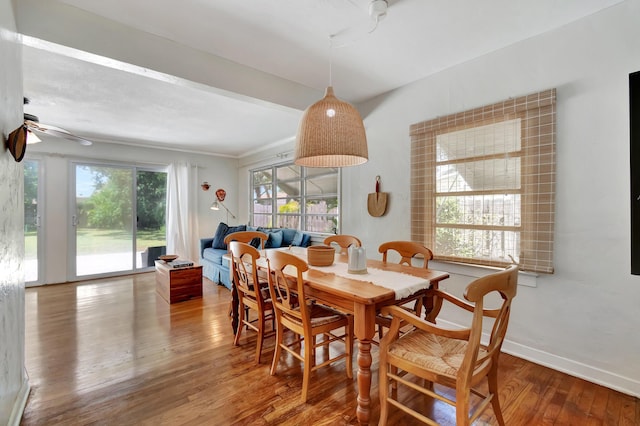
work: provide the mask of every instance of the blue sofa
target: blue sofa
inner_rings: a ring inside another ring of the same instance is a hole
[[[266,233],[269,237],[265,244],[265,248],[287,247],[291,245],[303,247],[307,247],[310,243],[311,239],[310,235],[295,229],[287,228],[270,228],[254,227],[243,225],[231,227],[221,221],[213,237],[209,238],[204,238],[200,240],[200,263],[203,267],[203,276],[218,284],[221,284],[231,290],[231,282],[229,270],[229,260],[222,258],[227,252],[227,248],[224,242],[224,238],[230,233],[248,230],[258,231]]]

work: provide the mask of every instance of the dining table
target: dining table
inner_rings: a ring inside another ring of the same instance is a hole
[[[353,273],[347,269],[348,258],[346,254],[336,253],[334,263],[329,266],[317,266],[309,265],[309,270],[303,274],[308,295],[323,304],[353,315],[355,336],[358,340],[357,370],[357,384],[358,392],[356,414],[359,424],[369,424],[371,409],[372,358],[371,347],[376,329],[376,315],[382,307],[394,304],[401,305],[432,288],[437,288],[440,282],[450,276],[447,272],[372,259],[367,259],[366,270]],[[307,261],[306,248],[290,247],[278,250],[286,250]],[[267,259],[263,250],[255,265],[265,273],[268,269]],[[439,307],[426,297],[423,301],[426,316]],[[237,328],[239,314],[236,306],[232,314],[232,322]]]

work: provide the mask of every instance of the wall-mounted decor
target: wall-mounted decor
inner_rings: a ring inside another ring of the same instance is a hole
[[[10,133],[7,142],[7,147],[14,158],[16,162],[20,162],[23,158],[25,154],[26,150],[27,140],[27,129],[25,125],[22,125]]]
[[[384,215],[386,211],[387,204],[388,194],[384,192],[380,192],[380,176],[376,176],[375,193],[369,193],[368,196],[367,205],[369,214],[374,217],[379,217]]]
[[[227,224],[228,222],[229,216],[230,214],[233,219],[236,219],[236,216],[232,213],[230,211],[223,203],[226,197],[226,192],[224,189],[220,188],[216,190],[216,196],[217,200],[214,200],[214,201],[210,207],[211,210],[216,210],[214,211],[220,210],[220,206],[221,206],[226,210],[227,216]]]

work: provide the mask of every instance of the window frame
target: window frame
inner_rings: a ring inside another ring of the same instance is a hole
[[[518,262],[522,271],[553,273],[553,250],[555,203],[555,185],[556,89],[544,91],[515,98],[467,111],[414,124],[410,127],[411,145],[411,235],[412,241],[420,241],[434,250],[434,260],[476,264],[502,268],[512,262],[469,257],[444,255],[435,251],[436,225],[436,140],[438,135],[482,126],[520,118],[521,122],[521,203],[520,250]]]
[[[296,228],[304,232],[315,234],[325,234],[340,233],[341,203],[341,168],[313,168],[297,165],[293,162],[289,161],[256,168],[249,170],[249,211],[250,217],[249,222],[252,226],[256,226],[255,214],[270,216],[270,227],[279,227],[279,218],[284,217],[295,217],[299,218]],[[310,217],[318,214],[307,212],[307,202],[324,198],[315,194],[308,194],[307,187],[307,183],[312,179],[324,176],[336,175],[337,183],[335,197],[338,203],[336,215],[327,214],[328,217],[335,217],[335,227],[332,232],[311,231],[305,230]],[[265,172],[270,170],[271,176],[271,213],[256,213],[254,209],[254,191],[255,187],[254,180],[255,173]],[[277,190],[280,181],[289,182],[299,182],[300,193],[296,196],[291,195],[291,198],[296,198],[300,203],[300,211],[296,213],[282,213],[278,212],[278,197]],[[290,166],[300,167],[300,174],[299,178],[278,179],[277,169]],[[308,169],[319,170],[326,170],[326,172],[308,174]]]

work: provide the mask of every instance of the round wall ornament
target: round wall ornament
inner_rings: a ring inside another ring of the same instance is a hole
[[[27,140],[27,129],[24,124],[9,134],[7,145],[10,152],[14,158],[16,162],[20,162],[23,158],[25,154],[26,150]]]

